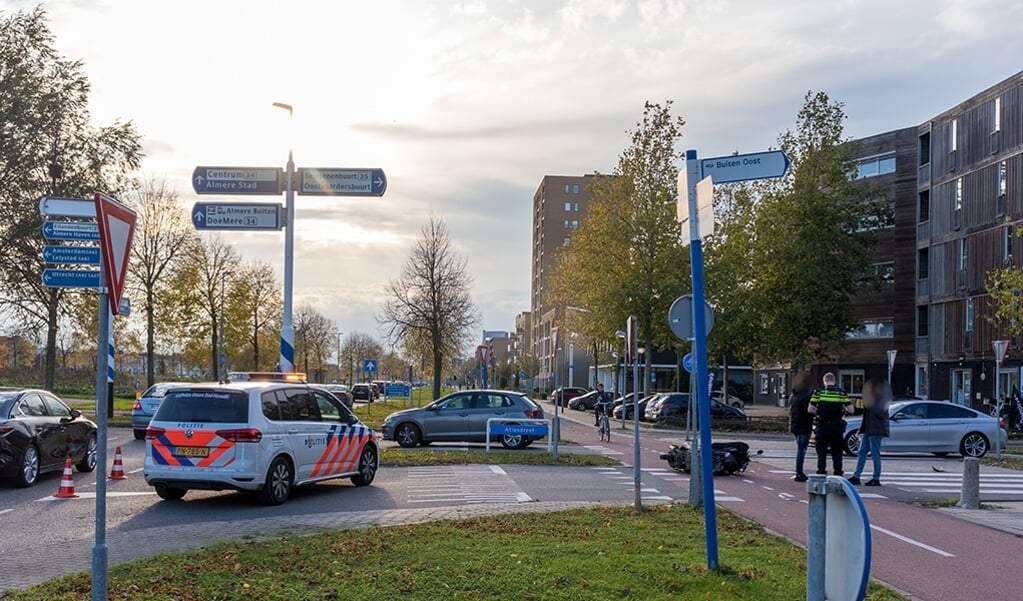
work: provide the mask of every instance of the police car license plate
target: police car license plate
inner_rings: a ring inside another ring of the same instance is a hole
[[[208,456],[208,447],[179,447],[181,446],[175,448],[174,454],[179,456],[202,457]]]

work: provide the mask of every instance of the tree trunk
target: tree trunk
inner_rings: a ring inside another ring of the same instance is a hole
[[[58,305],[57,297],[58,293],[57,288],[50,289],[47,318],[46,356],[45,361],[44,382],[43,387],[47,390],[53,390],[55,382],[56,352],[56,345]]]
[[[154,301],[152,288],[151,286],[146,289],[147,300],[146,305],[147,332],[146,353],[147,388],[155,385],[155,314]]]

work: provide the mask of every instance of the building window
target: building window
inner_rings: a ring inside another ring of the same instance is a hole
[[[1003,242],[1003,261],[1007,261],[1011,258],[1012,254],[1013,226],[1010,224],[1004,227]]]
[[[957,178],[955,187],[954,206],[955,211],[960,211],[963,207],[963,178]]]
[[[881,285],[886,286],[890,286],[894,284],[894,262],[878,263],[874,265],[875,272]]]
[[[564,211],[569,213],[572,209],[572,203],[570,202],[565,202],[564,205]]]
[[[917,306],[917,336],[922,337],[926,337],[928,334],[928,305]]]
[[[965,332],[973,332],[974,310],[974,304],[972,298],[967,298],[965,304]]]
[[[992,132],[999,132],[1001,128],[1001,123],[1000,108],[1001,106],[1000,97],[996,97],[993,102],[993,107],[994,113],[993,118],[994,126]]]
[[[573,202],[573,209],[575,212],[579,212],[579,202],[575,202],[574,204]]]
[[[769,379],[767,374],[760,374],[760,394],[764,395],[768,394],[769,390]]]
[[[1007,192],[1007,162],[1003,160],[999,162],[998,171],[998,196],[1005,196]]]
[[[929,219],[929,190],[925,190],[918,193],[918,211],[919,215],[918,220],[919,223],[926,223]]]
[[[918,279],[921,280],[928,279],[929,275],[929,250],[925,248],[917,250],[918,258],[917,265]]]
[[[858,329],[847,333],[846,338],[851,340],[889,338],[894,338],[894,321],[890,318],[881,318],[879,319],[864,320]]]
[[[930,131],[918,137],[918,142],[919,165],[922,166],[929,164],[930,140]]]
[[[564,194],[566,194],[566,195],[570,193],[570,184],[567,184],[567,182],[564,186]]]
[[[953,119],[950,124],[950,134],[949,145],[950,151],[955,152],[957,149],[957,119]]]
[[[580,186],[577,184],[573,184],[572,187],[572,193],[578,195],[580,192]]]
[[[572,220],[571,223],[571,229],[578,229],[579,227],[579,220]]]
[[[838,381],[839,385],[847,394],[855,397],[862,396],[863,386],[865,378],[865,374],[863,370],[841,370],[838,375]]]
[[[563,245],[568,245],[570,242],[570,237],[567,236],[563,238]]]
[[[896,165],[894,152],[883,155],[876,156],[860,159],[857,163],[857,171],[856,178],[859,179],[890,173],[894,173]]]
[[[964,272],[967,268],[968,256],[968,249],[966,237],[959,240],[959,270]]]
[[[564,219],[563,229],[569,229],[570,227],[570,221],[566,219],[565,221]]]

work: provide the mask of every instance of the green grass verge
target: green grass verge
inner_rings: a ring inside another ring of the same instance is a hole
[[[355,599],[364,600],[457,600],[500,599],[562,601],[622,599],[651,600],[805,600],[806,551],[723,509],[718,514],[719,570],[707,570],[702,510],[678,504],[644,509],[601,507],[541,514],[511,514],[413,525],[345,530],[308,536],[243,541],[212,545],[198,552],[166,554],[110,568],[109,599],[120,601],[192,601],[257,599],[267,601]],[[82,573],[10,594],[5,601],[76,601],[90,597],[90,574]],[[866,598],[872,601],[905,600],[902,596],[872,582]]]

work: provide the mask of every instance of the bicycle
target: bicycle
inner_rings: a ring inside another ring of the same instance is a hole
[[[599,426],[598,426],[601,442],[610,442],[610,427],[609,420],[608,416],[606,412],[602,412],[599,421]]]

